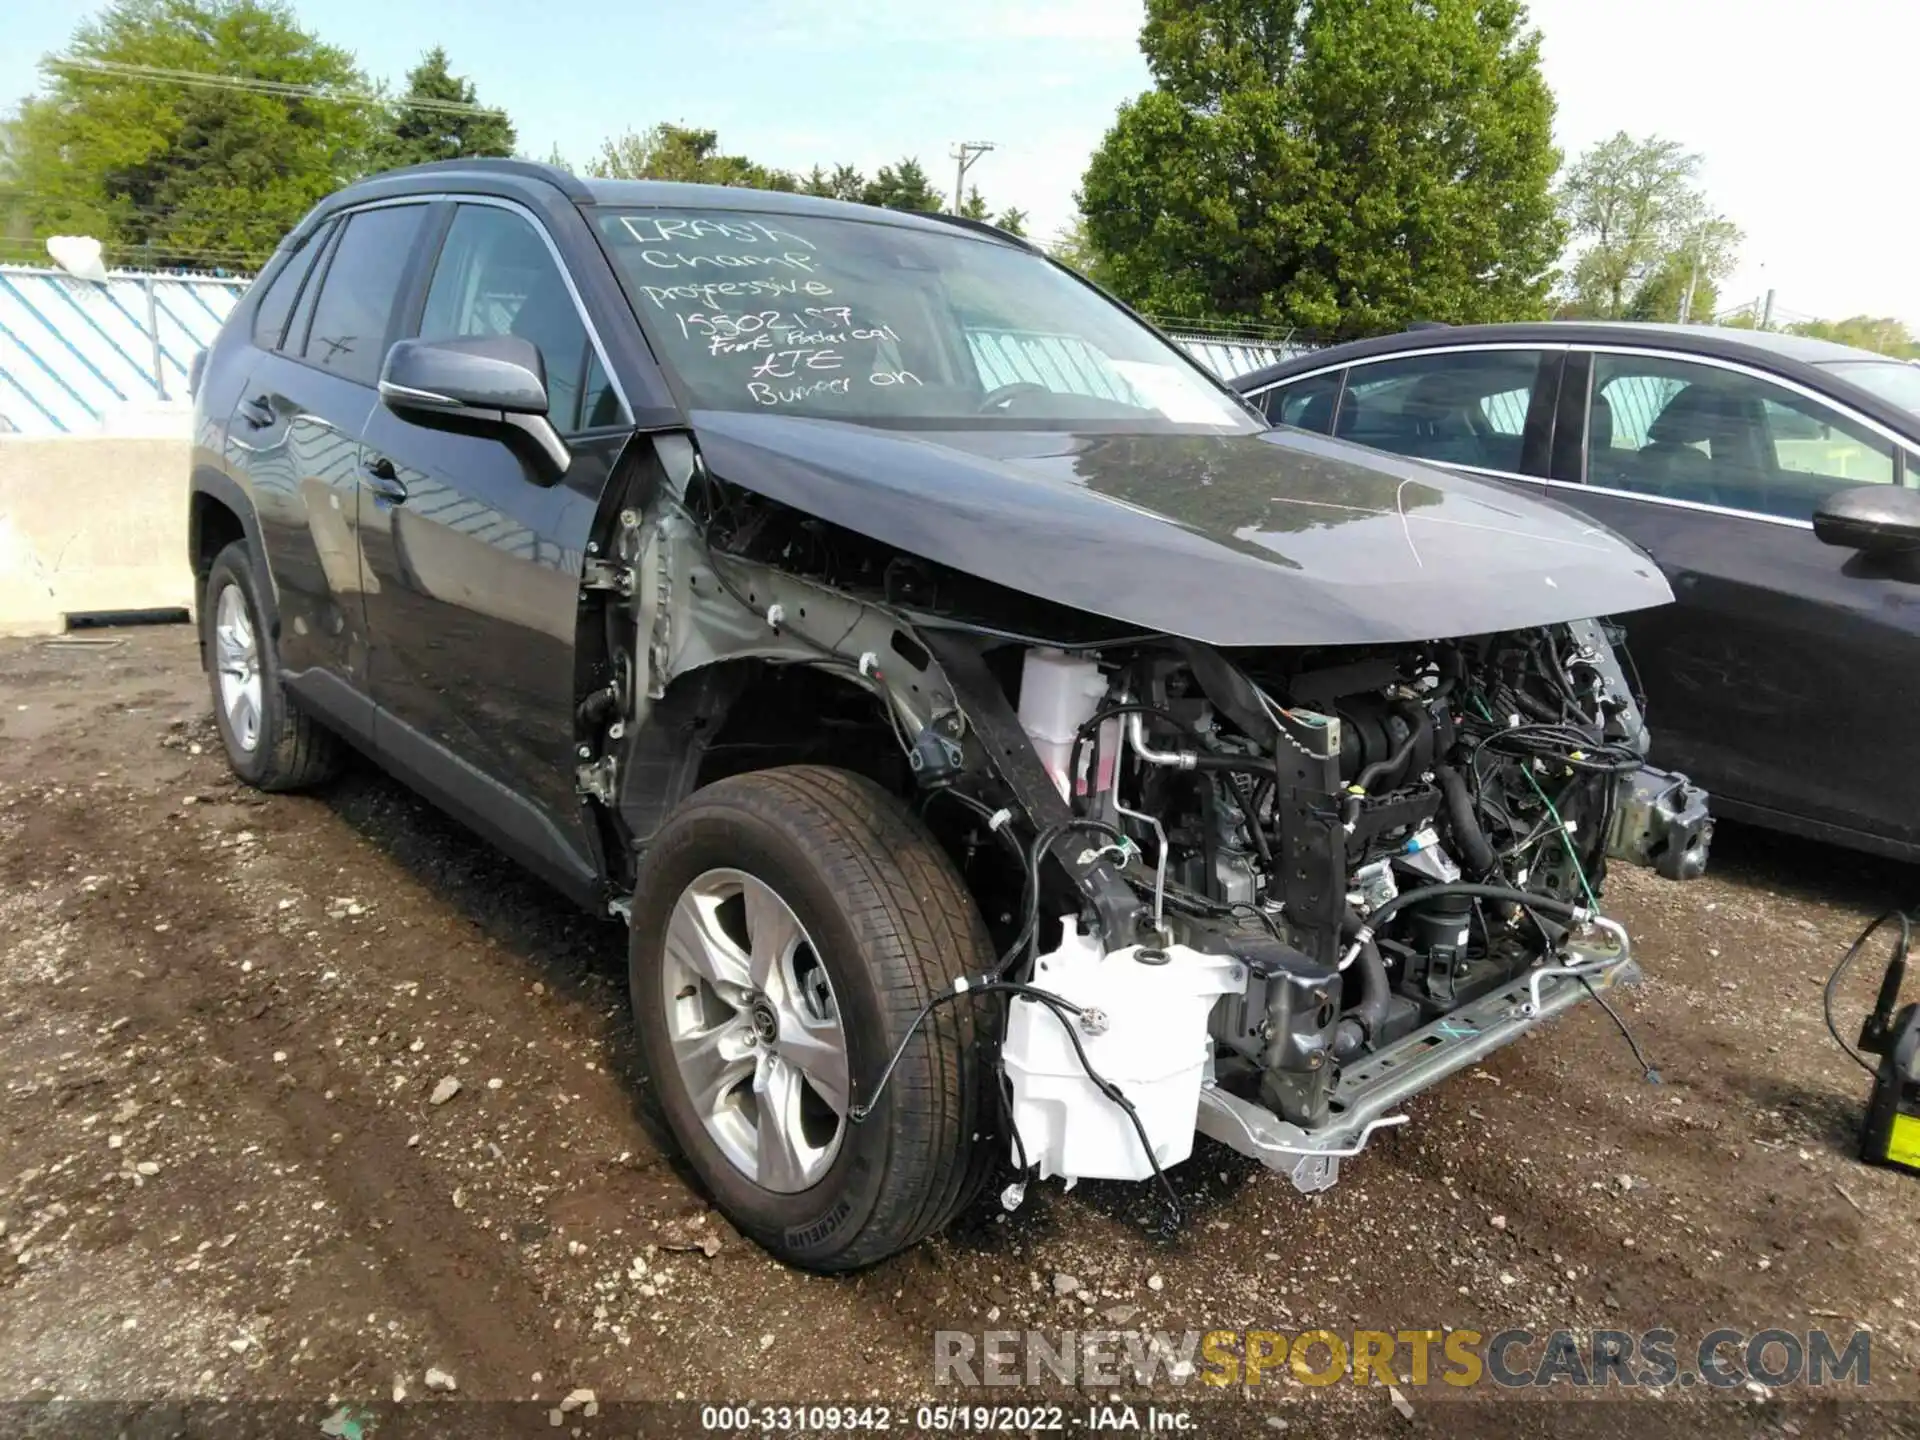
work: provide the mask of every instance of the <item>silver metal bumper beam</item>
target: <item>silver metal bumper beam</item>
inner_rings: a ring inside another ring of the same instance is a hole
[[[1327,1126],[1308,1131],[1283,1120],[1257,1104],[1232,1095],[1209,1080],[1203,1086],[1197,1120],[1198,1131],[1290,1177],[1297,1188],[1307,1193],[1328,1188],[1338,1181],[1340,1157],[1357,1153],[1389,1110],[1548,1021],[1588,997],[1587,984],[1596,992],[1639,981],[1641,970],[1628,955],[1605,963],[1527,972],[1508,985],[1434,1021],[1344,1070],[1330,1092],[1339,1117]]]

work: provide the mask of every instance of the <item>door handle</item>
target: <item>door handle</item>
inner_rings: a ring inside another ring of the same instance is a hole
[[[240,417],[255,429],[264,428],[275,423],[277,416],[270,399],[266,394],[242,400],[237,408]]]
[[[405,503],[409,493],[405,484],[399,477],[393,463],[385,457],[377,456],[363,462],[362,467],[364,482],[373,493],[393,503]]]

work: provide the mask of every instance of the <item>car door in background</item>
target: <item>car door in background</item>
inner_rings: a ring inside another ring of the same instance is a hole
[[[1920,777],[1908,735],[1920,696],[1920,591],[1909,566],[1895,570],[1817,540],[1809,522],[1821,498],[1854,485],[1914,483],[1904,452],[1879,431],[1803,390],[1747,369],[1652,353],[1598,350],[1570,357],[1561,427],[1585,425],[1585,448],[1558,447],[1553,492],[1647,549],[1670,579],[1677,604],[1625,616],[1631,654],[1646,687],[1656,761],[1683,770],[1713,791],[1717,811],[1733,816],[1873,832],[1902,844],[1920,844]]]
[[[631,426],[555,252],[531,218],[502,204],[472,200],[456,204],[424,287],[415,334],[427,340],[507,334],[530,340],[543,356],[552,423],[572,450],[564,476],[550,472],[536,447],[516,443],[500,429],[377,406],[366,428],[359,531],[370,579],[366,597],[379,749],[387,760],[560,884],[589,880],[589,842],[574,786],[575,628],[584,551],[612,463]]]

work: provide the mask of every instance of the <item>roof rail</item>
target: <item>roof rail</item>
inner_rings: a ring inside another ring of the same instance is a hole
[[[516,176],[552,184],[575,203],[591,202],[592,196],[587,186],[574,174],[557,166],[544,163],[501,157],[468,157],[413,165],[382,172],[368,179],[428,174],[489,173]]]
[[[1008,242],[1035,254],[1045,253],[1024,237],[1015,235],[989,222],[938,211],[906,212],[917,214],[924,218],[971,230]]]
[[[1450,322],[1421,319],[1409,322],[1405,327],[1405,332],[1415,332],[1438,329],[1454,328]]]

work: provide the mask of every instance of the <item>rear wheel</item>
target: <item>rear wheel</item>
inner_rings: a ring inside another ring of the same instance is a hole
[[[994,958],[979,915],[945,853],[894,797],[864,778],[821,767],[794,767],[729,778],[697,793],[668,821],[646,854],[633,904],[630,979],[636,1023],[658,1105],[696,1172],[735,1225],[785,1261],[816,1270],[847,1270],[879,1261],[942,1227],[974,1197],[991,1163],[984,1061],[985,1017],[970,998],[941,1004],[914,1033],[882,1098],[872,1098],[879,1075],[927,1002],[963,973],[980,973]],[[855,1103],[875,1107],[860,1124],[848,1114]]]
[[[202,650],[209,677],[215,719],[233,772],[252,786],[272,791],[302,788],[328,779],[338,768],[339,740],[302,711],[283,688],[277,654],[266,626],[256,571],[247,544],[237,541],[222,549],[210,567],[201,606]]]

